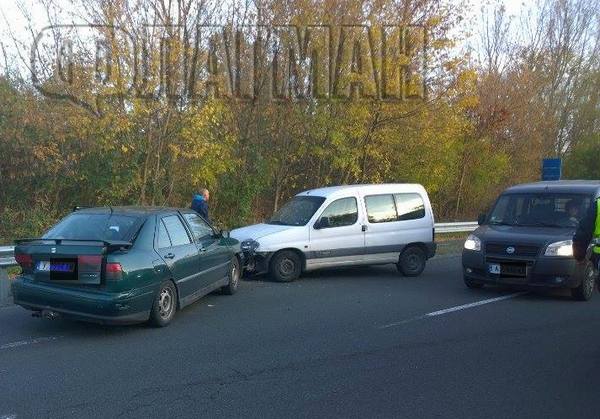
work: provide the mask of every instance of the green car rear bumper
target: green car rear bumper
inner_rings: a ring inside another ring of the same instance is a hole
[[[36,281],[21,277],[13,282],[12,288],[14,303],[32,311],[45,311],[68,318],[104,324],[128,324],[148,321],[155,294],[155,290],[148,288],[119,293],[112,293],[94,289],[74,288]]]

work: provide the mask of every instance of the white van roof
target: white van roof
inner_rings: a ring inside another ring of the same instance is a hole
[[[364,184],[348,185],[334,186],[308,190],[297,194],[297,196],[319,196],[328,198],[332,196],[353,194],[359,191],[362,194],[377,194],[392,193],[413,192],[426,193],[425,188],[419,184]]]

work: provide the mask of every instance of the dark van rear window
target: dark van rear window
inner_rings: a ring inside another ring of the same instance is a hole
[[[49,239],[93,240],[120,241],[130,241],[137,232],[143,221],[140,217],[126,215],[106,213],[99,214],[95,213],[76,212],[69,215],[63,219],[46,233],[42,238]]]

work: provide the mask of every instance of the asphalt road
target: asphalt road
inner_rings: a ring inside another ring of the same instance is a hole
[[[144,326],[105,327],[61,320],[37,320],[18,307],[0,308],[0,418],[235,417],[285,418],[290,417],[383,417],[529,418],[600,417],[600,293],[587,303],[572,301],[565,293],[523,294],[497,289],[467,290],[462,283],[459,257],[443,257],[432,260],[421,278],[401,278],[391,266],[316,272],[288,285],[259,280],[244,282],[236,296],[211,295],[180,312],[171,326],[158,330]]]

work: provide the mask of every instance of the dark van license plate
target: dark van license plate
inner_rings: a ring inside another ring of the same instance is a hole
[[[510,264],[502,263],[504,264],[493,263],[488,266],[489,273],[495,275],[511,277],[527,277],[527,268],[526,264],[518,263],[514,264]]]
[[[525,277],[527,276],[527,272],[526,265],[524,264],[502,264],[501,267],[501,275],[504,276],[508,276]]]

